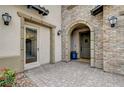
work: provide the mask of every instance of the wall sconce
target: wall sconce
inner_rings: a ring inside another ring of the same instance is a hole
[[[6,25],[9,25],[10,22],[12,17],[7,13],[3,14],[2,13],[2,17],[4,21],[5,26]]]
[[[110,16],[108,19],[111,25],[111,27],[115,27],[115,25],[117,22],[117,17],[113,16]]]
[[[63,30],[58,30],[57,34],[58,36],[61,35],[62,31]]]

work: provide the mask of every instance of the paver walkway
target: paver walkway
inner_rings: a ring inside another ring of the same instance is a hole
[[[111,87],[122,86],[124,87],[124,76],[103,72],[103,70],[95,68],[91,68],[87,63],[73,62],[66,63],[64,62],[58,62],[60,63],[52,64],[46,64],[34,69],[26,71],[25,74],[32,80],[38,85],[36,86],[45,87],[84,87],[82,86],[87,87],[91,86],[94,87],[107,87],[107,86]]]
[[[20,73],[16,74],[16,82],[15,87],[36,87],[37,85],[29,78],[23,73]]]

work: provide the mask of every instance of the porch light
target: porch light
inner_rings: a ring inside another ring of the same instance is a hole
[[[57,34],[58,36],[61,35],[62,31],[63,30],[58,30]]]
[[[12,17],[7,13],[3,14],[2,13],[2,17],[4,21],[5,26],[6,25],[9,25],[10,22]]]
[[[110,16],[108,19],[111,25],[111,27],[115,27],[115,25],[117,22],[117,17],[113,16]]]

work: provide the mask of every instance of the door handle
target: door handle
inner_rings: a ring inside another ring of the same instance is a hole
[[[81,53],[82,51],[82,45],[81,47]]]
[[[39,51],[39,48],[37,48],[37,51]]]

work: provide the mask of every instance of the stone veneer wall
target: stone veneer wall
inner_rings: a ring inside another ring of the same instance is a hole
[[[96,6],[86,5],[81,5],[79,6],[75,6],[75,7],[71,9],[67,9],[68,6],[62,6],[62,32],[63,30],[62,39],[62,59],[65,61],[67,61],[66,52],[68,51],[67,42],[68,44],[67,40],[67,36],[66,38],[67,34],[66,35],[67,31],[67,28],[69,28],[69,25],[72,24],[72,23],[77,21],[77,24],[79,20],[83,20],[85,23],[84,23],[85,25],[90,24],[88,25],[90,29],[91,30],[93,30],[90,32],[94,32],[95,36],[94,38],[95,40],[94,45],[91,45],[95,47],[95,50],[93,50],[94,52],[90,55],[94,55],[94,57],[95,67],[102,68],[103,66],[103,41],[102,43],[103,37],[102,39],[103,31],[102,27],[103,25],[102,21],[103,17],[103,13],[97,14],[99,15],[93,16],[91,15],[90,10],[94,8]],[[86,22],[88,24],[85,24]]]
[[[103,30],[104,28],[103,35],[103,55],[104,71],[112,72],[122,74],[124,74],[124,6],[119,6],[116,5],[112,6],[104,6],[104,8],[103,15],[104,13],[103,20],[104,20],[103,25]],[[108,17],[110,16],[116,16],[118,18],[117,23],[115,26],[116,27],[111,28],[110,23],[109,25]]]

